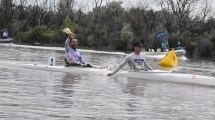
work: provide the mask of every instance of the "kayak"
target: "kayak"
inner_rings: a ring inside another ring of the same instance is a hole
[[[65,51],[65,48],[61,47],[57,47],[43,46],[36,46],[26,45],[12,44],[0,44],[0,46],[9,47],[24,48],[37,49],[48,50],[52,50]],[[78,49],[80,52],[94,53],[109,54],[123,55],[127,55],[125,53],[121,52],[114,52],[100,51],[92,50]]]
[[[186,55],[186,50],[182,49],[178,50],[174,50],[175,53],[177,57],[181,57]],[[167,52],[146,52],[147,55],[165,55],[169,53],[169,51]]]
[[[2,44],[4,43],[0,44],[0,46],[7,47],[25,48],[36,49],[51,50],[63,51],[66,49],[61,47],[60,47],[40,46],[23,45],[15,44]],[[92,50],[78,49],[80,52],[93,53],[105,54],[118,55],[127,55],[126,53],[122,52],[114,52],[100,51]],[[164,58],[168,52],[146,52],[147,56],[147,57],[151,58],[160,59]],[[187,58],[183,56],[177,56],[178,58],[183,60],[187,60]],[[175,53],[177,54],[178,52],[176,49]],[[186,51],[185,52],[186,54]]]
[[[186,74],[176,73],[159,70],[141,71],[142,70],[138,71],[120,71],[113,76],[118,77],[124,77],[141,79],[146,80],[165,81],[180,83],[198,84],[202,85],[215,86],[215,77],[206,76],[191,74]],[[15,63],[8,62],[0,62],[0,64],[2,67],[13,68],[21,68],[37,70],[41,70],[55,72],[63,72],[75,74],[88,75],[99,75],[106,76],[108,72],[110,72],[107,68],[103,67],[78,67],[74,66],[70,67],[58,66],[52,66],[36,64]]]
[[[164,72],[160,70],[154,70],[150,71],[140,71],[136,72],[128,71],[123,71],[115,75],[118,76],[129,77],[134,78],[143,79],[143,78],[148,80],[165,81],[180,83],[198,84],[201,85],[215,86],[215,77],[206,76],[191,74],[193,75],[189,74],[174,73],[170,72]]]
[[[5,38],[7,39],[0,38],[0,43],[9,43],[13,42],[13,39],[11,38]]]
[[[41,64],[30,64],[20,63],[4,62],[0,62],[0,64],[2,67],[13,68],[23,68],[28,69],[41,70],[55,72],[62,72],[78,74],[86,75],[89,74],[102,75],[106,75],[108,71],[107,69],[101,69],[103,68],[98,66],[94,67],[90,67],[74,66],[67,67],[63,66],[52,66]]]

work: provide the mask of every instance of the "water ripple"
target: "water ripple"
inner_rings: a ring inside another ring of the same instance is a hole
[[[27,120],[32,119],[41,119],[62,120],[66,119],[81,120],[109,119],[112,120],[141,120],[145,119],[158,120],[179,120],[183,119],[190,120],[200,120],[204,119],[211,120],[215,118],[215,91],[214,87],[165,82],[119,77],[118,78],[112,77],[89,75],[84,76],[80,75],[54,72],[20,69],[0,68],[0,119],[8,120],[15,119]],[[18,54],[14,56],[11,55],[15,49],[13,48],[1,47],[0,58],[3,60],[46,63],[47,59],[46,54],[55,55],[57,59],[57,64],[63,64],[63,59],[64,53],[50,50],[40,50],[21,48],[16,48]],[[112,64],[117,65],[122,60],[124,56],[86,53],[83,56],[86,61],[104,65]],[[201,62],[193,62],[195,63],[184,62],[185,67],[200,67],[208,64]],[[208,69],[214,69],[214,63],[209,63]],[[206,74],[214,75],[214,73],[201,73]],[[188,69],[187,69],[187,72],[194,72]],[[186,69],[182,71],[186,73]]]

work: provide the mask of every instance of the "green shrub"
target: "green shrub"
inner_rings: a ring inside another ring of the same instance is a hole
[[[203,58],[211,58],[212,56],[213,50],[213,46],[212,42],[208,39],[203,39],[199,42],[198,43],[198,44],[195,50],[193,56],[194,54],[194,58],[200,58],[198,57]]]
[[[62,29],[67,28],[69,28],[71,31],[72,32],[74,33],[75,32],[74,28],[74,24],[73,23],[69,17],[70,16],[66,16],[65,21],[64,19]]]
[[[52,43],[53,38],[54,40],[55,34],[54,32],[47,31],[42,27],[37,26],[37,27],[32,28],[30,31],[24,32],[20,32],[19,34],[20,38],[23,43],[36,44],[34,43],[44,44],[48,44]]]

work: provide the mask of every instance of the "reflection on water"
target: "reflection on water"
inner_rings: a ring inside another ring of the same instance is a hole
[[[150,119],[154,120],[159,119],[167,119],[171,120],[186,119],[190,120],[197,119],[204,119],[211,120],[215,118],[215,105],[214,101],[215,97],[215,88],[213,87],[165,82],[121,77],[113,77],[90,75],[82,75],[34,70],[2,68],[0,66],[0,119],[9,120],[19,119],[23,120],[36,119],[60,119],[89,120],[101,119],[126,120],[135,120]],[[63,65],[64,51],[41,50],[22,48],[17,48],[1,47],[0,56],[0,60],[17,61],[27,62],[46,63],[47,61],[47,55],[56,57],[56,65]],[[213,62],[193,62],[189,60],[187,61],[178,61],[183,68],[178,69],[178,72],[187,73],[191,73],[195,72],[206,75],[215,75],[213,71],[215,66]],[[112,64],[115,66],[125,57],[122,55],[116,55],[93,53],[83,53],[83,57],[86,62],[98,65],[105,66]],[[149,62],[154,68],[158,67],[157,63],[160,59],[149,58]],[[15,50],[17,54],[13,55]],[[128,69],[127,65],[124,69]],[[211,71],[207,71],[208,68]]]

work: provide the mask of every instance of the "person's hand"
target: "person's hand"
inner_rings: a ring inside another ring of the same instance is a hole
[[[94,67],[90,64],[86,64],[87,67]]]
[[[81,66],[86,67],[94,67],[92,65],[88,64],[80,64]]]
[[[114,74],[111,72],[106,75],[108,76],[112,76]]]
[[[69,63],[74,63],[74,61],[68,57],[67,56],[66,61]]]

